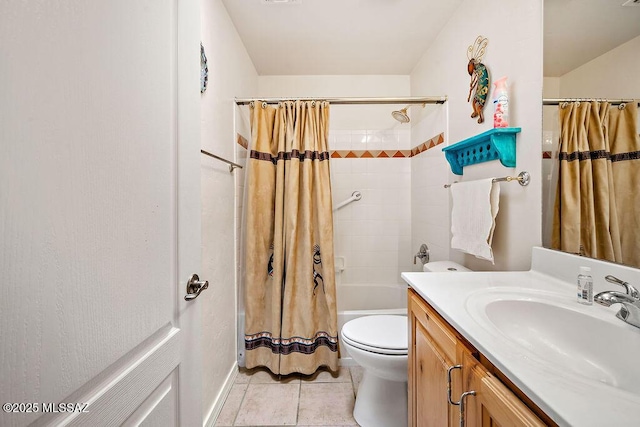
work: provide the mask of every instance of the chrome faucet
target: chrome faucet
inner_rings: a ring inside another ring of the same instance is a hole
[[[616,316],[620,319],[636,327],[640,328],[640,296],[638,290],[630,284],[608,274],[604,279],[611,283],[617,284],[625,288],[626,293],[615,291],[606,291],[598,293],[594,298],[595,303],[608,307],[614,304],[621,304],[621,307]]]
[[[605,276],[605,280],[611,283],[617,284],[625,288],[626,293],[637,299],[640,298],[640,294],[638,290],[627,282],[624,281],[619,279],[614,276],[610,275]]]
[[[419,249],[419,252],[415,254],[413,260],[413,264],[416,264],[416,259],[417,261],[418,257],[423,265],[429,262],[429,250],[426,244],[422,244]]]

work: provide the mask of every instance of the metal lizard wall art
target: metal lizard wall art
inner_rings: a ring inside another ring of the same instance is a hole
[[[475,89],[472,102],[473,113],[471,114],[471,118],[478,117],[477,123],[483,123],[484,119],[483,111],[486,101],[490,84],[488,71],[485,65],[481,62],[484,56],[488,43],[488,39],[481,36],[478,36],[473,45],[470,45],[467,50],[467,55],[469,60],[468,65],[468,72],[471,77],[470,88],[467,102],[471,101],[472,97],[472,93]]]

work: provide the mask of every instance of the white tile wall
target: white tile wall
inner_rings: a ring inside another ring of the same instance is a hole
[[[362,199],[345,206],[334,213],[334,235],[335,255],[345,259],[345,270],[338,274],[338,282],[344,284],[401,284],[400,272],[411,270],[412,256],[411,241],[411,160],[407,158],[355,158],[339,159],[333,158],[331,162],[332,189],[334,206],[351,196],[355,190],[362,192]],[[410,130],[363,130],[345,131],[332,131],[330,135],[331,150],[408,149],[410,142]]]
[[[413,241],[412,246],[417,250],[422,243],[426,243],[430,249],[431,260],[449,260],[449,232],[450,226],[449,191],[443,187],[448,181],[448,164],[443,159],[443,155],[439,146],[412,158],[411,168],[412,172],[412,231]],[[440,156],[433,156],[436,152]]]
[[[449,192],[443,185],[449,183],[451,172],[442,150],[446,142],[411,158],[411,200],[412,220],[411,225],[412,247],[413,253],[417,252],[421,244],[425,243],[430,248],[430,261],[449,260],[450,236],[450,213]],[[412,146],[417,146],[422,143],[445,131],[446,127],[446,108],[429,108],[422,111],[421,117],[415,121],[412,131]],[[445,140],[448,138],[445,132]]]
[[[411,130],[408,127],[399,129],[371,130],[330,130],[329,142],[331,150],[402,150],[411,148]]]

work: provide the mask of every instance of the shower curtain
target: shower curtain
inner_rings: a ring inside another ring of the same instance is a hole
[[[312,375],[321,365],[335,371],[338,367],[337,317],[334,261],[332,203],[330,182],[328,138],[329,105],[325,102],[307,101],[293,101],[281,102],[276,109],[256,100],[251,107],[251,126],[252,134],[246,179],[245,244],[245,360],[247,369],[263,365],[276,374],[287,374],[295,372]]]
[[[640,208],[640,195],[637,190],[640,184],[639,166],[640,142],[637,126],[637,104],[629,103],[620,108],[611,106],[606,102],[591,101],[570,103],[559,108],[561,130],[559,154],[559,175],[553,227],[552,248],[605,260],[640,266],[640,241],[638,232]]]

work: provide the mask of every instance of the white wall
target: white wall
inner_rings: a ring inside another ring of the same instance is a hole
[[[449,180],[471,180],[494,176],[515,175],[524,169],[532,174],[532,183],[526,188],[514,183],[501,183],[500,211],[498,215],[494,241],[495,265],[455,251],[450,251],[453,258],[476,270],[524,270],[530,268],[531,246],[541,244],[541,158],[540,151],[542,110],[540,101],[542,97],[542,2],[504,2],[492,0],[483,3],[483,9],[492,11],[489,19],[478,19],[478,7],[475,1],[465,0],[411,73],[411,94],[447,94],[448,121],[447,144],[452,144],[492,128],[492,113],[491,102],[487,102],[484,124],[478,124],[470,116],[472,109],[467,100],[470,78],[467,72],[467,48],[481,34],[490,40],[483,61],[487,66],[493,80],[506,75],[509,79],[511,125],[523,128],[517,139],[517,168],[505,168],[497,161],[464,167],[464,177],[455,177],[449,171]],[[443,198],[442,192],[429,196]]]
[[[598,98],[613,98],[636,99],[640,98],[640,84],[638,80],[638,71],[640,67],[640,35],[614,49],[560,77],[560,97]]]
[[[210,417],[212,410],[217,410],[226,396],[221,395],[226,379],[236,362],[236,290],[235,283],[236,263],[234,247],[235,239],[235,175],[230,173],[227,164],[202,155],[201,163],[202,221],[202,277],[210,282],[209,290],[201,295],[197,302],[203,306],[203,356],[202,377],[205,421]],[[235,153],[234,106],[233,97],[248,97],[257,93],[257,73],[221,1],[217,0],[202,1],[202,40],[208,58],[209,70],[209,88],[202,96],[202,148],[232,161]]]
[[[412,254],[417,253],[421,244],[426,244],[430,252],[430,261],[448,260],[450,247],[450,215],[448,190],[444,189],[444,184],[449,183],[449,165],[444,159],[442,149],[446,144],[441,144],[411,158],[411,206],[412,214],[411,218]],[[441,106],[428,106],[422,113],[422,117],[417,117],[411,131],[412,142],[410,146],[414,147],[442,133],[447,139],[447,109],[446,104]],[[422,266],[418,263],[414,268],[419,270]]]

